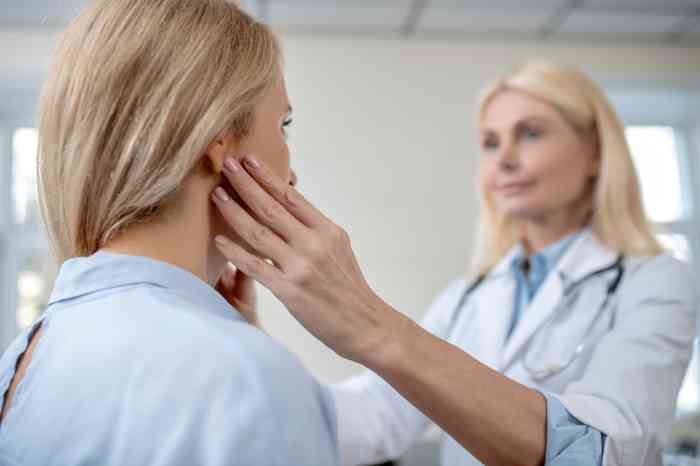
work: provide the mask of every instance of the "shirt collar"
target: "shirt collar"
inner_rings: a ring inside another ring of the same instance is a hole
[[[591,226],[587,226],[580,231],[577,237],[559,260],[555,267],[565,284],[574,283],[592,273],[610,266],[620,257],[620,253],[601,242],[593,231]],[[485,278],[492,279],[499,278],[511,272],[510,266],[514,257],[521,251],[521,245],[516,245],[508,251],[505,255],[487,274]]]
[[[104,251],[99,251],[91,256],[73,258],[63,262],[49,300],[49,305],[100,291],[133,285],[148,284],[166,289],[182,296],[204,309],[224,316],[233,317],[244,320],[242,316],[217,292],[209,285],[189,271],[165,262],[146,257],[117,254]]]
[[[516,247],[515,253],[510,262],[512,270],[518,268],[522,270],[523,262],[529,258],[531,270],[539,274],[546,275],[557,263],[565,253],[569,247],[579,236],[582,231],[578,231],[563,238],[539,251],[528,258],[524,248],[521,244]]]

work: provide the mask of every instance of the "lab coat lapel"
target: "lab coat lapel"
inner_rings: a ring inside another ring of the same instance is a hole
[[[581,235],[571,246],[548,276],[530,304],[524,311],[520,321],[505,346],[501,366],[503,370],[509,367],[522,352],[530,339],[547,319],[556,311],[563,300],[568,287],[572,284],[592,273],[608,266],[614,262],[617,255],[598,241],[589,229],[582,231]]]
[[[571,254],[565,254],[561,261],[561,266],[558,273],[560,274],[566,286],[576,283],[591,274],[609,267],[615,263],[620,253],[609,248],[597,240],[597,239],[588,228],[582,233],[582,237],[574,244],[572,245]]]
[[[530,304],[524,310],[520,320],[516,326],[504,349],[501,365],[504,369],[508,367],[540,325],[552,314],[564,296],[564,284],[557,273],[550,273]]]

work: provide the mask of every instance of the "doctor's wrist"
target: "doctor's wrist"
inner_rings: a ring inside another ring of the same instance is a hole
[[[355,361],[377,373],[396,368],[401,361],[406,357],[411,345],[411,341],[416,342],[412,336],[423,329],[411,319],[382,301],[381,310],[377,309],[377,314],[383,316],[379,319],[381,323],[374,328],[361,347],[357,349]]]

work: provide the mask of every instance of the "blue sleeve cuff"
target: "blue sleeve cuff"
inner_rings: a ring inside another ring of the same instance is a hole
[[[543,393],[547,406],[547,427],[546,450],[545,466],[602,466],[603,448],[606,436],[602,433],[573,417],[559,400],[549,394]]]

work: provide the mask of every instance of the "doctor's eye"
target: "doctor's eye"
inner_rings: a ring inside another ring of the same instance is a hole
[[[536,128],[530,127],[523,127],[521,131],[521,136],[526,139],[530,140],[534,140],[538,139],[542,137],[543,133],[542,131]]]
[[[482,140],[482,150],[486,152],[492,151],[498,148],[498,141],[494,138],[486,138]]]
[[[293,121],[293,119],[291,118],[287,118],[282,124],[282,132],[286,139],[288,136],[288,128],[292,125]]]

